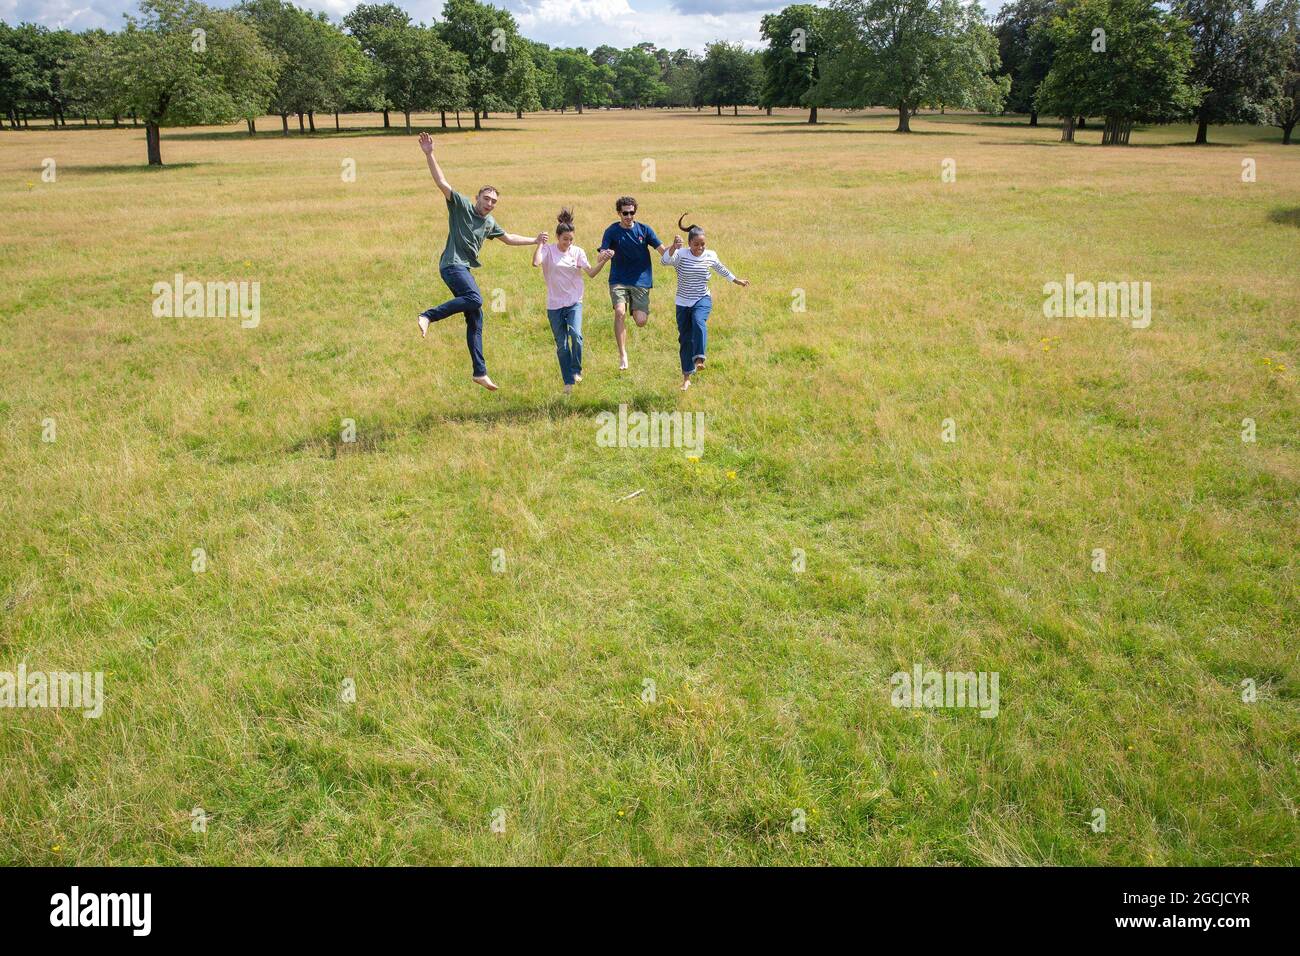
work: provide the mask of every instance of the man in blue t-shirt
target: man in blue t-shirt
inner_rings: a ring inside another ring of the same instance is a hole
[[[649,312],[649,290],[654,286],[649,250],[653,249],[661,256],[665,249],[652,228],[636,221],[637,203],[633,197],[623,196],[616,201],[616,209],[621,219],[605,229],[599,249],[613,251],[609,278],[611,299],[614,310],[614,331],[620,357],[620,371],[628,368],[625,319],[629,304],[637,327],[646,326]]]

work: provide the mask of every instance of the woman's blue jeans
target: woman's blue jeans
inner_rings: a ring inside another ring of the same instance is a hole
[[[581,332],[582,310],[582,302],[558,309],[546,309],[555,341],[557,356],[563,380],[566,385],[574,384],[575,376],[582,373],[582,336]]]

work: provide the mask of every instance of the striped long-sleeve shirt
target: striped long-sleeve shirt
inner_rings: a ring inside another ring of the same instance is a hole
[[[719,260],[715,252],[707,249],[698,257],[691,253],[688,247],[682,247],[674,253],[665,251],[662,257],[663,264],[673,266],[677,272],[677,289],[674,304],[682,306],[692,306],[708,294],[708,284],[711,270],[731,282],[735,277]]]

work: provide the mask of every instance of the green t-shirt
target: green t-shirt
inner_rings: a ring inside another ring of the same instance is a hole
[[[474,209],[474,202],[461,193],[453,191],[451,197],[447,199],[448,215],[448,235],[446,244],[439,263],[440,269],[449,266],[479,267],[478,252],[485,240],[506,235],[490,214],[485,217],[479,216]]]

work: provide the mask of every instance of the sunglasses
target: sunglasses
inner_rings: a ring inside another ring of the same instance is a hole
[[[637,210],[620,210],[620,217],[626,217],[635,216]]]

